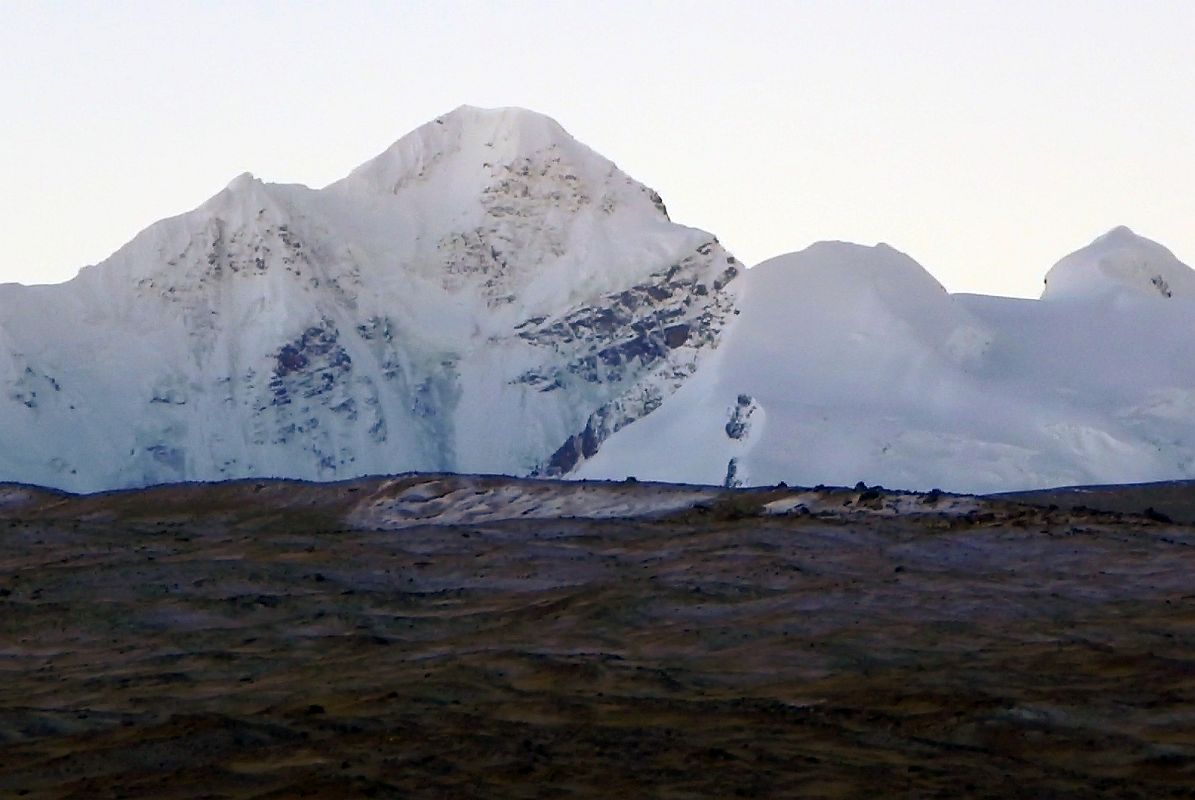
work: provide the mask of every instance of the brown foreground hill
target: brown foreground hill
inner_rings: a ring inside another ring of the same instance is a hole
[[[1140,798],[1195,797],[1195,529],[1165,516],[1025,506],[1006,500],[845,489],[721,490],[701,487],[541,482],[443,476],[405,476],[322,485],[278,481],[179,486],[77,497],[23,487],[0,487],[0,797],[60,798],[519,797],[911,797]]]

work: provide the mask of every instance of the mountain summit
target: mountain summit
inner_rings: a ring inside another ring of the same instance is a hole
[[[256,475],[324,479],[415,470],[561,474],[594,453],[604,437],[658,406],[717,344],[733,309],[738,266],[711,234],[671,223],[658,196],[573,138],[548,117],[521,110],[462,107],[415,130],[343,179],[321,190],[265,183],[244,174],[195,210],[153,225],[108,259],[60,286],[0,288],[0,478],[82,490]]]
[[[1120,226],[1101,236],[1089,245],[1071,254],[1056,264],[1046,276],[1042,299],[1079,299],[1121,294],[1168,299],[1174,297],[1195,298],[1195,271],[1178,260],[1171,251],[1156,242],[1136,234],[1126,226]]]

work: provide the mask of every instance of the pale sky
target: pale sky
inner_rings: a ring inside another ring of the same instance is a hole
[[[1037,297],[1045,271],[1058,259],[1120,223],[1166,245],[1188,264],[1195,264],[1195,1],[939,0],[788,2],[354,2],[0,1],[0,217],[4,239],[0,281],[57,282],[104,258],[152,221],[193,208],[245,170],[269,181],[325,186],[420,124],[461,104],[527,107],[546,114],[664,197],[673,220],[710,230],[750,264],[825,239],[888,243],[917,259],[950,290]]]

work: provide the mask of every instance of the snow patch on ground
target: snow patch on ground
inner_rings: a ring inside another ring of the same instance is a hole
[[[15,508],[31,503],[35,498],[34,492],[29,489],[23,487],[9,486],[0,486],[0,508],[9,509]]]
[[[845,493],[841,492],[805,491],[773,500],[763,505],[763,513],[772,516],[799,514],[824,514],[892,517],[925,514],[960,516],[980,511],[982,502],[975,497],[944,494],[921,494],[893,493],[878,491],[870,493],[864,492]]]
[[[490,482],[454,477],[425,481],[408,487],[398,482],[384,483],[373,496],[362,501],[349,515],[350,524],[383,529],[396,529],[424,525],[471,525],[517,519],[545,519],[568,518],[606,519],[660,515],[681,511],[717,495],[717,490],[707,488],[657,487],[655,491],[646,491],[634,484],[625,484],[530,482],[494,484]]]

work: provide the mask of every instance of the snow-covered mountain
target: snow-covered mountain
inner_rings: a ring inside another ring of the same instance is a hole
[[[725,483],[882,483],[894,487],[979,491],[1195,477],[1195,273],[1161,246],[1120,227],[1056,264],[1040,301],[949,294],[918,263],[890,247],[825,242],[743,271],[711,234],[671,223],[660,198],[544,117],[524,110],[462,107],[413,132],[324,190],[264,183],[244,174],[194,211],[153,225],[104,262],[57,286],[0,285],[0,479],[82,490],[255,476],[329,479],[417,470]]]
[[[1088,246],[1066,257],[1047,273],[1043,298],[1052,300],[1085,299],[1122,295],[1173,298],[1195,300],[1195,271],[1180,262],[1168,249],[1157,243],[1139,236],[1124,226],[1112,230]]]
[[[710,361],[657,412],[616,434],[578,473],[583,477],[636,477],[709,483],[879,483],[897,487],[984,491],[1073,484],[1145,481],[1195,476],[1195,275],[1162,246],[1120,227],[1059,262],[1049,273],[1041,301],[949,294],[913,260],[887,246],[822,243],[749,269],[742,281],[741,314]]]
[[[671,223],[660,198],[544,117],[524,110],[462,107],[412,132],[342,180],[322,189],[269,184],[243,174],[196,210],[153,225],[104,262],[84,269],[72,282],[51,286],[0,285],[0,478],[80,490],[251,475],[325,479],[413,470],[562,474],[593,454],[606,436],[659,405],[717,343],[734,307],[737,264],[711,234]]]

